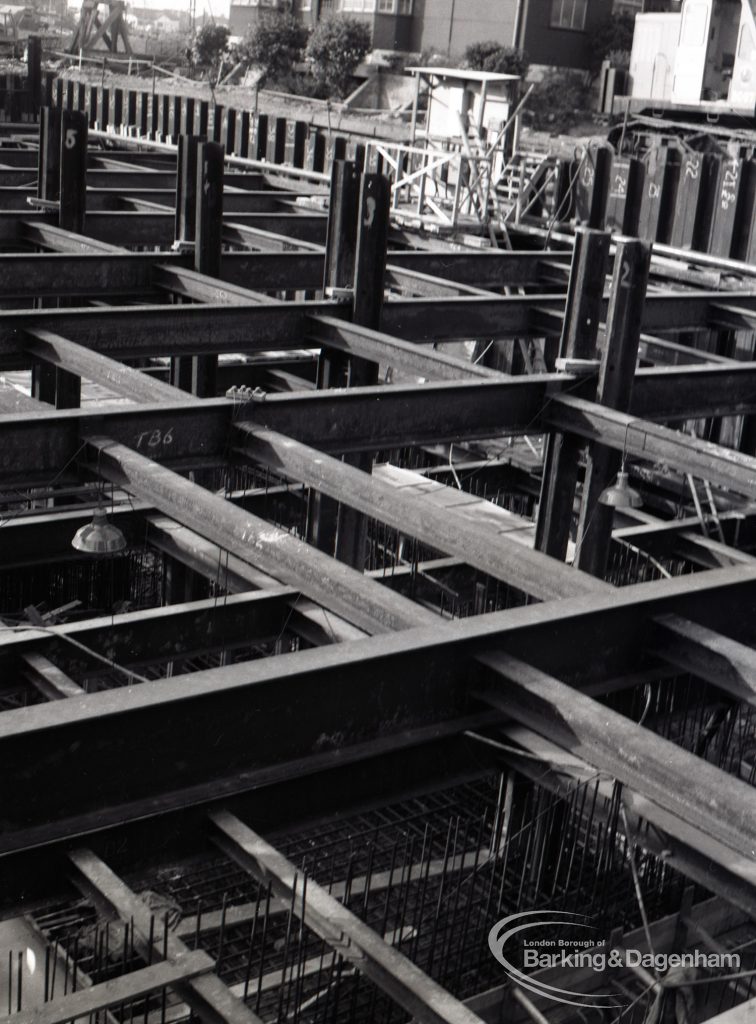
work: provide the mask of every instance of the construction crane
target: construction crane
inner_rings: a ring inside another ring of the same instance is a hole
[[[94,49],[102,42],[111,53],[119,52],[119,38],[122,43],[122,52],[130,56],[132,52],[125,15],[125,3],[121,0],[110,0],[101,4],[99,0],[83,0],[79,20],[68,52],[72,53]],[[100,11],[101,6],[107,9],[107,13]]]

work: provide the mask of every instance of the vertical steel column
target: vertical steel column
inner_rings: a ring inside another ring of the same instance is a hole
[[[600,404],[624,413],[629,409],[636,366],[652,246],[635,239],[621,238],[617,243],[611,294],[606,325],[606,344],[602,357],[596,399]],[[600,578],[605,576],[610,546],[614,510],[599,503],[599,495],[613,480],[620,467],[621,455],[601,443],[592,442],[588,449],[578,535],[576,563],[578,568]]]
[[[305,148],[305,169],[323,172],[325,153],[325,139],[316,126],[309,126],[307,136]]]
[[[137,94],[133,89],[129,89],[126,93],[126,125],[127,129],[130,134],[136,132],[137,128]]]
[[[307,126],[305,122],[299,121],[288,121],[286,125],[285,158],[286,163],[296,167],[303,167],[307,132]]]
[[[113,105],[112,122],[115,129],[119,130],[123,124],[123,90],[119,88],[114,88],[113,93]]]
[[[568,290],[564,324],[560,345],[560,357],[594,358],[601,311],[610,240],[609,233],[583,228],[577,230]],[[547,441],[536,533],[536,548],[561,560],[566,556],[571,524],[578,467],[578,458],[583,443],[578,439],[562,433],[553,433]]]
[[[230,107],[226,108],[222,142],[226,153],[230,155],[235,152],[236,136],[236,110]]]
[[[209,124],[209,102],[200,100],[199,104],[198,125],[198,136],[207,136]]]
[[[285,163],[285,152],[287,123],[285,118],[281,117],[274,117],[268,120],[267,150],[266,157],[269,163],[278,165]]]
[[[244,110],[240,112],[239,129],[236,140],[235,154],[243,158],[247,158],[249,153],[251,116],[249,111]]]
[[[97,86],[91,86],[89,90],[89,114],[88,123],[92,128],[96,127],[98,120],[98,110],[99,94]]]
[[[206,141],[202,136],[181,135],[178,140],[176,194],[175,238],[179,241],[194,241],[197,200],[197,179],[198,151],[200,144]]]
[[[634,157],[624,158],[615,158],[613,162],[605,225],[609,231],[635,237],[637,234],[641,207],[643,199],[643,189],[645,170],[642,161]]]
[[[330,195],[326,240],[324,287],[326,294],[332,293],[332,289],[346,289],[353,285],[357,235],[357,224],[359,204],[359,177],[355,164],[344,161],[336,161],[332,164]],[[311,491],[308,515],[310,540],[320,549],[331,553],[335,552],[338,511],[338,502],[325,496]],[[318,362],[317,385],[318,389],[345,386],[348,367],[346,358],[340,353],[323,348]]]
[[[213,106],[212,129],[211,140],[219,144],[222,140],[222,128],[224,108],[223,105],[215,104]]]
[[[352,320],[355,324],[373,329],[379,329],[383,299],[391,198],[391,186],[388,178],[377,174],[363,174],[361,180],[353,292]],[[364,570],[365,558],[367,521],[365,516],[354,509],[342,504],[339,511],[336,550],[336,557],[360,571]],[[378,363],[353,356],[349,361],[348,386],[354,387],[375,385],[378,380]],[[372,469],[372,452],[345,456],[345,462],[369,473]]]
[[[59,108],[46,106],[41,108],[40,117],[38,163],[38,176],[37,197],[47,200],[57,201],[60,193],[60,176],[59,172],[60,158],[60,143],[61,113]]]
[[[604,225],[611,178],[612,160],[612,151],[606,146],[599,146],[589,150],[589,156],[584,160],[576,186],[576,218],[589,228],[602,229]]]
[[[206,141],[203,137],[182,135],[178,141],[177,164],[175,236],[178,242],[193,242],[195,238],[196,215],[197,205],[198,151],[201,144]],[[193,363],[190,357],[171,357],[170,381],[173,386],[186,391],[192,391],[192,379]]]
[[[27,62],[28,84],[30,96],[31,110],[34,115],[38,115],[42,101],[42,83],[41,60],[42,50],[41,39],[37,36],[30,36],[27,41]]]
[[[177,131],[177,136],[186,135],[190,136],[194,134],[195,109],[195,99],[186,95],[183,99],[180,115],[180,122]]]
[[[222,237],[224,162],[225,155],[224,148],[220,143],[206,142],[199,146],[197,157],[197,171],[195,227],[196,231],[194,264],[197,271],[215,277],[220,276]],[[192,357],[192,392],[199,397],[215,397],[217,389],[217,355],[205,355]]]
[[[138,93],[137,108],[137,114],[136,121],[138,134],[141,136],[147,136],[149,131],[149,118],[150,96],[145,90]]]
[[[84,231],[86,208],[88,125],[87,114],[82,111],[64,110],[61,117],[60,138],[60,149],[59,227],[80,234]],[[55,372],[55,408],[77,408],[80,404],[80,377],[58,368]]]
[[[257,114],[254,119],[251,136],[251,142],[249,156],[251,159],[262,160],[266,158],[267,148],[268,124],[268,117],[264,114]]]
[[[110,90],[103,86],[100,92],[100,113],[99,128],[103,131],[107,130],[110,120]]]
[[[60,200],[59,227],[78,233],[83,233],[86,210],[86,179],[88,127],[86,113],[64,109],[62,113],[60,141]]]

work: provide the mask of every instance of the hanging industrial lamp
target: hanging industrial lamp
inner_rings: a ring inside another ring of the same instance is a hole
[[[629,476],[625,469],[624,460],[622,466],[617,475],[616,481],[601,492],[598,500],[600,504],[613,508],[638,508],[642,506],[643,502],[640,492],[629,485]]]
[[[127,547],[127,541],[122,531],[116,526],[109,522],[106,512],[101,504],[94,511],[92,521],[79,529],[74,536],[72,542],[72,547],[76,550],[92,556],[104,556],[119,553]]]
[[[628,421],[626,427],[622,453],[621,466],[614,483],[603,489],[598,498],[598,503],[611,508],[621,509],[626,508],[638,508],[642,506],[643,500],[639,491],[629,485],[629,475],[626,470],[626,462],[629,430],[632,421]]]

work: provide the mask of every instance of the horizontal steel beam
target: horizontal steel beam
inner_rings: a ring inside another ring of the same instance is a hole
[[[623,786],[622,797],[632,833],[628,838],[663,860],[670,867],[740,908],[752,917],[756,917],[756,869],[752,858],[736,854],[732,849],[714,840],[694,824],[672,814],[627,786]],[[615,784],[610,776],[599,776],[590,764],[528,728],[511,723],[495,729],[492,744],[496,756],[537,785],[568,799],[574,796],[577,787],[583,785],[589,791],[596,787],[600,798],[594,803],[594,813],[603,819],[610,818]],[[532,757],[518,755],[515,751],[519,746]]]
[[[543,252],[499,250],[486,252],[467,251],[463,252],[446,251],[440,252],[405,251],[389,251],[387,261],[388,276],[390,280],[394,270],[407,270],[437,278],[441,282],[453,282],[477,287],[498,289],[539,283],[546,272],[558,267],[565,275],[569,272],[572,256],[570,252]]]
[[[26,253],[0,254],[0,297],[4,299],[44,296],[97,296],[152,295],[156,291],[155,268],[159,266],[191,269],[193,259],[189,254],[161,253],[108,253],[82,252],[82,245],[73,239],[40,234],[39,240],[60,251],[49,253]],[[222,255],[220,280],[257,290],[286,289],[292,288],[312,290],[322,287],[323,259],[316,253],[255,253],[231,252]],[[75,251],[65,251],[68,245]]]
[[[0,420],[3,451],[0,461],[0,480],[48,479],[72,458],[86,433],[101,433],[161,461],[216,459],[225,451],[231,419],[244,419],[322,449],[340,452],[479,439],[518,433],[541,433],[549,429],[566,429],[622,450],[629,421],[628,450],[635,455],[661,459],[746,494],[756,483],[749,483],[750,457],[567,396],[560,402],[559,393],[574,387],[574,377],[564,374],[541,374],[529,376],[372,387],[289,394],[271,394],[240,407],[223,399],[146,406],[54,411],[28,416],[3,416]],[[744,364],[740,370],[720,366],[709,370],[638,371],[631,410],[644,409],[651,403],[644,397],[646,386],[659,396],[660,386],[686,393],[685,418],[695,418],[727,386],[734,406],[743,410],[746,394],[754,395],[754,364]],[[196,309],[207,325],[220,309],[238,316],[237,328],[242,331],[243,318],[232,306]],[[283,306],[255,307],[272,323],[277,308],[282,320],[298,313]],[[101,311],[94,308],[92,322],[108,338],[106,322],[97,319]],[[161,335],[156,331],[149,350],[161,352]],[[188,306],[172,307],[178,327]],[[125,335],[130,330],[126,314],[120,324]],[[46,330],[43,316],[33,323]],[[21,338],[14,336],[14,348],[18,349]],[[65,316],[54,323],[66,324]]]
[[[207,781],[164,789],[164,780],[156,778],[147,792],[133,800],[116,791],[111,798],[89,810],[48,816],[41,824],[27,824],[5,831],[0,839],[0,855],[5,869],[11,861],[24,880],[26,890],[37,885],[31,855],[35,851],[46,864],[48,853],[61,847],[70,848],[70,838],[108,833],[106,844],[111,841],[121,853],[124,835],[142,834],[153,852],[157,834],[163,844],[179,843],[178,856],[186,856],[186,836],[200,828],[199,840],[204,844],[206,836],[205,812],[241,799],[247,807],[255,798],[282,827],[290,825],[293,802],[300,806],[302,816],[312,816],[314,806],[328,813],[344,812],[336,794],[352,786],[356,774],[360,775],[359,789],[367,789],[373,798],[386,799],[386,773],[391,769],[394,791],[405,792],[407,771],[422,764],[425,775],[437,780],[439,757],[443,760],[445,770],[466,772],[469,767],[460,738],[467,730],[493,727],[502,720],[499,712],[485,711],[441,721],[319,751],[295,759],[224,775],[224,765]],[[7,906],[12,899],[8,890],[0,891],[0,907]],[[323,780],[336,788],[336,792],[324,792]],[[54,893],[59,893],[59,880],[56,876]],[[17,908],[17,898],[10,905]],[[200,741],[194,749],[202,749]]]
[[[626,785],[743,856],[752,857],[756,844],[756,824],[753,788],[701,758],[605,706],[599,707],[594,701],[546,673],[503,652],[480,655],[478,660],[491,669],[495,677],[478,691],[487,703]]]
[[[27,332],[26,348],[35,357],[64,370],[115,391],[120,396],[144,403],[174,402],[181,397],[177,389],[153,377],[115,361],[49,331],[42,329]]]
[[[360,326],[332,317],[319,316],[310,318],[308,337],[314,344],[330,346],[348,355],[353,355],[395,368],[405,373],[413,374],[433,380],[496,379],[507,379],[505,375],[460,358]]]
[[[489,438],[508,433],[540,433],[542,411],[552,396],[568,386],[572,378],[551,373],[507,379],[446,381],[414,385],[403,384],[280,395],[270,394],[244,412],[244,418],[323,450],[354,451]]]
[[[673,615],[656,618],[660,641],[656,648],[658,657],[680,669],[712,684],[739,702],[756,706],[756,652],[750,647],[702,625]]]
[[[756,362],[644,368],[636,372],[630,409],[634,416],[656,421],[676,421],[706,417],[734,416],[756,412]]]
[[[631,672],[642,664],[650,618],[672,612],[692,619],[705,614],[712,628],[749,628],[756,620],[756,572],[739,567],[616,589],[610,593],[532,605],[454,622],[437,620],[435,625],[243,663],[63,701],[7,711],[0,716],[0,768],[8,786],[3,811],[9,824],[1,848],[13,850],[20,843],[49,841],[56,828],[41,823],[59,820],[65,836],[64,819],[90,814],[88,828],[96,828],[106,806],[131,804],[130,814],[144,813],[144,798],[198,786],[206,801],[217,793],[209,779],[272,771],[296,759],[316,771],[314,757],[364,742],[367,757],[375,744],[420,727],[437,727],[470,713],[469,694],[481,685],[483,670],[471,657],[501,648],[579,686]],[[76,789],[39,787],[39,775],[60,764],[78,780]],[[195,752],[192,758],[164,756],[178,744]],[[135,748],[163,752],[159,758],[133,757]],[[114,821],[127,811],[122,807],[113,811]],[[691,778],[698,762],[691,754]],[[34,786],[34,801],[28,800],[29,786]],[[105,757],[108,769],[98,770]]]
[[[276,579],[223,550],[217,545],[165,516],[154,514],[146,518],[148,543],[209,580],[217,583],[231,594],[245,593],[251,588],[263,587],[267,590],[278,585]],[[288,622],[289,628],[315,646],[364,638],[368,634],[332,611],[327,611],[316,603],[308,600],[300,594],[291,604]]]
[[[0,453],[0,479],[5,484],[23,481],[49,482],[53,476],[61,476],[77,454],[83,450],[85,435],[99,433],[106,429],[109,437],[139,452],[149,453],[151,458],[176,464],[203,465],[224,457],[234,412],[234,403],[225,399],[209,399],[201,402],[194,400],[172,404],[166,403],[134,406],[120,405],[32,413],[0,415],[0,435],[2,442]]]
[[[283,307],[271,302],[229,306],[138,306],[113,308],[15,311],[0,313],[0,365],[9,365],[17,352],[16,331],[42,327],[117,358],[140,358],[153,355],[209,354],[223,352],[252,352],[271,347],[300,347],[307,328],[306,316],[334,314],[335,308],[332,302],[289,302]],[[530,319],[546,309],[561,314],[564,304],[563,297],[539,296],[534,307],[532,296],[507,296],[499,298],[485,299],[401,300],[383,305],[382,332],[415,341],[435,341],[451,338],[509,337],[531,333]],[[688,323],[701,324],[695,317],[697,306],[710,300],[696,299],[696,293],[690,293]],[[648,297],[645,309],[654,308],[653,298],[674,304],[681,300],[662,295]]]
[[[554,399],[544,416],[552,426],[601,443],[616,450],[625,451],[629,456],[664,463],[678,471],[692,475],[751,498],[756,498],[756,459],[752,456],[643,420],[611,410],[599,405],[569,396],[562,396]]]
[[[565,296],[548,294],[533,296],[507,296],[405,299],[383,305],[380,328],[387,333],[418,341],[436,341],[444,339],[461,339],[559,333],[559,320],[564,311]],[[714,306],[731,300],[747,311],[756,309],[756,292],[745,292],[691,291],[685,292],[652,292],[645,297],[642,330],[649,333],[689,328],[702,329],[708,324]],[[550,326],[532,319],[542,312],[561,315]],[[601,320],[606,320],[608,301],[605,297],[602,307]]]
[[[230,649],[278,637],[287,626],[294,632],[297,622],[296,607],[299,594],[295,589],[280,587],[226,596],[222,602],[212,599],[180,603],[104,617],[54,625],[41,632],[30,626],[7,635],[0,626],[0,657],[22,655],[32,652],[44,652],[55,664],[70,672],[89,671],[95,668],[103,669],[101,661],[87,656],[87,650],[116,665],[131,668],[172,659],[178,660],[220,648]],[[12,669],[9,663],[7,670],[10,676]]]
[[[133,306],[0,312],[0,366],[16,366],[19,362],[19,331],[45,329],[114,358],[141,358],[171,355],[220,354],[226,352],[252,353],[272,349],[302,348],[308,316],[314,314],[333,314],[333,302],[288,303],[284,305],[269,300],[266,304],[252,303],[242,306],[222,304],[212,305]]]
[[[544,599],[611,590],[607,584],[514,540],[501,529],[493,529],[488,524],[463,517],[455,508],[438,504],[430,494],[394,487],[380,478],[317,451],[279,433],[240,423],[237,428],[246,454],[290,479],[300,481],[313,488],[432,546],[538,599]],[[513,525],[513,535],[517,534],[517,526]]]
[[[367,631],[377,633],[435,620],[434,615],[300,540],[293,535],[235,506],[132,450],[109,439],[89,437],[88,441],[100,474],[177,521],[219,545],[230,553],[274,576]]]
[[[149,211],[86,212],[86,234],[95,240],[123,246],[156,246],[169,249],[174,241],[175,217],[172,209],[157,207]],[[323,245],[325,239],[326,217],[323,213],[265,213],[232,212],[226,219],[228,223],[237,225],[242,229],[259,230],[282,234],[294,241],[299,240],[311,244]],[[16,240],[24,223],[45,222],[47,215],[30,212],[20,204],[16,211],[0,211],[0,241],[6,244]]]

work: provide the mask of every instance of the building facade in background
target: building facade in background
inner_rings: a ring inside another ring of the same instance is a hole
[[[421,53],[431,49],[459,56],[472,43],[492,40],[504,46],[514,46],[526,50],[532,64],[583,68],[588,66],[592,33],[605,18],[609,0],[231,0],[230,19],[232,35],[243,35],[248,25],[274,9],[292,10],[304,23],[311,24],[331,13],[343,13],[367,21],[372,29],[374,49]],[[619,0],[627,9],[638,10],[641,0]]]

